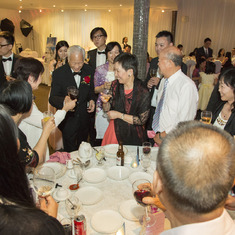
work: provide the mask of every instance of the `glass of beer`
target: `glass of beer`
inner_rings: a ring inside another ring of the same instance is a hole
[[[201,112],[201,121],[206,124],[210,124],[212,119],[212,112],[210,111],[205,111],[207,110]]]
[[[43,113],[43,118],[44,122],[46,122],[52,117],[54,117],[53,113],[50,111],[46,111],[44,112]]]

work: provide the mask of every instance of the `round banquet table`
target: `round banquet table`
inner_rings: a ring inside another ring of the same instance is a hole
[[[107,178],[103,181],[95,184],[89,183],[84,180],[80,181],[80,188],[76,191],[71,191],[70,190],[71,194],[76,194],[81,189],[87,186],[92,186],[97,188],[101,190],[103,195],[101,200],[97,203],[93,205],[83,205],[79,213],[85,215],[87,223],[87,235],[91,235],[100,234],[93,229],[91,225],[91,219],[93,215],[97,212],[104,210],[113,210],[119,212],[119,207],[122,202],[127,200],[134,199],[132,191],[132,185],[129,178],[119,181],[109,178],[107,170],[111,167],[116,165],[116,157],[106,157],[106,161],[104,161],[104,166],[100,167],[97,166],[97,161],[95,157],[95,151],[94,151],[91,159],[91,163],[86,170],[94,168],[100,168],[107,172]],[[130,235],[140,234],[139,233],[141,229],[139,222],[131,221],[123,218],[125,223],[125,234]],[[68,169],[62,177],[58,178],[56,182],[63,186],[63,188],[68,188],[72,184],[77,181],[68,176]],[[152,176],[155,169],[156,165],[157,148],[152,148],[151,155],[151,165],[148,169],[148,173]],[[65,208],[65,202],[60,200],[59,204],[58,215],[63,218],[64,217],[69,218]],[[128,151],[125,157],[130,156],[136,160],[137,146],[125,146]],[[130,163],[124,165],[129,169],[129,173],[131,174],[134,172],[143,172],[143,169],[140,164],[138,168],[132,168]],[[78,151],[76,151],[71,153],[71,158],[75,160],[78,156]],[[169,229],[170,225],[169,221],[165,219],[164,229]],[[139,151],[141,157],[142,148],[140,147]],[[79,158],[83,161],[86,159]],[[101,147],[95,147],[98,149]]]

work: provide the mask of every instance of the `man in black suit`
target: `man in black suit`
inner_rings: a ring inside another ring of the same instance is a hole
[[[74,112],[71,111],[67,113],[65,118],[59,126],[62,132],[64,147],[64,151],[70,152],[78,149],[79,146],[82,141],[87,141],[88,136],[89,122],[89,113],[93,113],[95,108],[94,81],[94,70],[88,65],[84,63],[85,53],[84,49],[79,46],[71,46],[68,50],[68,63],[57,69],[53,72],[52,77],[52,81],[51,92],[49,100],[50,104],[58,109],[62,109],[64,99],[67,94],[67,89],[70,85],[78,88],[79,92],[77,100],[77,104]]]
[[[93,29],[90,34],[90,38],[94,44],[97,48],[92,50],[88,51],[89,65],[94,69],[99,66],[105,63],[106,61],[106,57],[105,52],[106,44],[107,34],[104,28],[100,27],[97,27]]]
[[[89,64],[95,71],[96,67],[97,67],[106,63],[106,56],[105,52],[106,44],[107,34],[104,28],[100,27],[97,27],[93,29],[90,34],[90,38],[91,40],[97,48],[92,50],[88,51]],[[95,123],[95,112],[90,114],[89,134],[90,140],[91,145],[94,146],[99,145],[99,142],[96,141],[96,131],[94,127]],[[99,96],[96,96],[96,100],[97,98]]]
[[[208,61],[212,60],[213,58],[213,50],[210,48],[211,44],[211,40],[210,38],[206,38],[204,41],[204,46],[199,48],[198,48],[196,57],[198,61],[199,58],[204,58]]]
[[[150,91],[152,99],[151,100],[151,104],[150,115],[149,119],[147,123],[147,129],[151,130],[152,128],[152,119],[155,111],[157,98],[157,91],[159,84],[160,78],[161,76],[158,69],[158,57],[154,57],[151,61],[150,65],[145,82],[146,85]],[[167,31],[161,31],[156,35],[155,50],[158,56],[162,50],[170,46],[173,46],[173,36],[171,32]],[[182,61],[181,69],[183,73],[187,75],[187,66]],[[155,77],[151,77],[150,75],[150,71],[151,69],[155,69],[158,71]]]
[[[15,77],[14,70],[14,66],[18,58],[20,58],[21,57],[17,55],[12,52],[12,49],[15,41],[14,37],[10,32],[6,31],[2,31],[1,33],[0,31],[0,86],[6,81],[10,79],[10,77]]]

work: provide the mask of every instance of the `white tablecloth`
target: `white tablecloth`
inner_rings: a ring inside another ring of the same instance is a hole
[[[118,212],[120,203],[127,200],[134,199],[132,192],[132,186],[128,178],[122,181],[116,181],[111,179],[107,176],[106,180],[100,183],[96,184],[92,184],[85,181],[80,182],[80,188],[87,186],[93,186],[99,188],[103,193],[103,198],[101,201],[94,205],[87,206],[83,205],[81,210],[80,210],[79,214],[84,214],[86,218],[87,222],[87,235],[91,235],[100,234],[94,231],[90,223],[92,216],[97,212],[103,210],[113,210]],[[126,235],[134,235],[139,234],[141,228],[139,222],[134,222],[124,219],[125,225]],[[57,180],[57,183],[61,184],[64,188],[68,188],[70,184],[76,183],[74,179],[70,178],[67,174],[68,170],[65,175]],[[110,167],[116,165],[116,158],[106,158],[105,166],[101,168],[106,171]],[[59,202],[59,214],[65,217],[69,218],[69,217],[65,209],[65,205],[64,201]],[[125,146],[129,149],[127,155],[131,155],[136,156],[136,146]],[[149,167],[148,172],[149,174],[153,175],[154,170],[156,167],[156,161],[151,161],[151,167]],[[126,165],[130,170],[130,174],[136,171],[144,171],[140,165],[138,168],[131,168],[130,164]],[[94,152],[89,169],[96,166],[97,161],[95,158],[95,152]],[[78,151],[71,153],[71,158],[78,157]],[[169,222],[166,218],[165,228],[170,228]],[[156,155],[157,151],[152,151],[152,155]],[[152,156],[152,160],[157,157]],[[141,153],[141,147],[140,149],[140,155]],[[71,192],[76,194],[76,192]]]

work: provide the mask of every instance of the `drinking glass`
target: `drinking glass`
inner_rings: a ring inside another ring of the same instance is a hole
[[[133,190],[134,197],[138,204],[139,204],[144,207],[145,207],[145,215],[140,219],[140,223],[147,227],[150,227],[154,225],[156,221],[152,215],[148,213],[149,209],[149,205],[144,203],[143,203],[142,199],[145,197],[152,196],[151,192],[150,181],[149,181],[145,179],[139,179],[132,183],[132,192]],[[140,186],[141,184],[141,188]]]
[[[206,124],[210,124],[211,122],[212,116],[212,112],[210,111],[205,111],[207,110],[201,112],[201,121]]]
[[[104,149],[102,146],[98,152],[96,152],[95,156],[98,162],[97,161],[97,166],[103,166],[104,164],[103,165],[103,160],[105,156],[104,155]]]
[[[157,69],[150,69],[150,77],[156,77],[157,75]]]
[[[65,200],[65,204],[66,210],[68,214],[72,219],[76,216],[77,216],[79,211],[81,208],[81,203],[78,198],[74,195],[71,196]]]
[[[111,93],[110,89],[104,89],[102,93],[104,94],[103,97],[107,102],[108,102],[111,97]],[[108,118],[107,111],[106,113],[103,109],[104,114],[102,115],[104,118]]]
[[[150,155],[149,154],[145,155],[147,154],[143,154],[141,157],[141,165],[146,173],[148,169],[150,167],[151,163]]]
[[[151,143],[149,142],[144,142],[142,145],[142,150],[144,155],[150,155],[151,151]]]
[[[79,184],[80,182],[83,178],[84,171],[84,167],[83,163],[75,163],[77,164],[73,164],[73,168],[71,170],[71,177],[76,179],[76,183],[69,186],[70,189],[73,190],[77,190],[79,188]]]
[[[67,87],[67,91],[68,95],[69,96],[71,100],[78,99],[78,95],[79,91],[75,86],[69,86],[71,87]],[[69,110],[73,112],[76,110],[72,109],[73,110]]]
[[[33,185],[36,192],[40,197],[45,197],[51,194],[55,187],[55,183],[56,177],[55,172],[52,168],[45,166],[42,165],[34,169],[33,178]]]
[[[52,117],[54,117],[53,113],[50,111],[46,111],[44,112],[43,113],[43,118],[44,122],[46,122]]]

